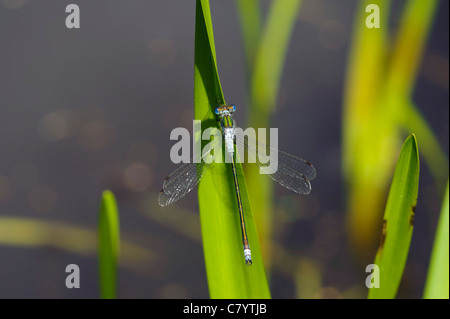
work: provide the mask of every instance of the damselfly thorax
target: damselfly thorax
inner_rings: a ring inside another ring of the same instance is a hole
[[[234,149],[235,133],[234,129],[236,124],[232,118],[232,114],[236,109],[234,105],[223,105],[215,108],[215,114],[218,116],[222,131],[225,143],[227,154],[233,157],[234,153]]]

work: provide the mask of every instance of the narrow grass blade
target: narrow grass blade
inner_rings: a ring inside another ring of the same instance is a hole
[[[117,280],[117,266],[119,251],[120,240],[119,225],[119,219],[117,206],[115,198],[111,191],[107,190],[103,192],[101,200],[99,216],[98,233],[98,252],[99,264],[100,294],[102,299],[111,299],[116,298]]]
[[[429,34],[439,2],[438,0],[407,0],[404,5],[405,5],[393,48],[387,85],[397,92],[405,96],[411,96],[417,77],[423,53],[427,43]]]
[[[237,172],[242,199],[247,229],[252,252],[253,266],[245,266],[242,244],[238,208],[234,191],[231,167],[224,163],[213,163],[199,184],[198,191],[201,225],[206,268],[209,290],[211,298],[271,298],[263,265],[259,244],[241,165],[237,163]],[[195,111],[195,118],[201,120],[203,128],[210,126],[217,126],[213,110],[219,104],[225,102],[218,74],[209,2],[205,0],[197,0],[195,38],[195,75],[194,79]]]
[[[281,77],[290,40],[297,19],[302,0],[292,0],[290,1],[273,1],[269,9],[267,19],[260,33],[257,46],[251,58],[254,64],[249,65],[248,72],[250,72],[250,114],[248,126],[256,128],[266,128],[270,126],[271,115],[275,109],[279,90]],[[273,181],[260,174],[257,165],[246,165],[247,181],[254,211],[257,218],[257,226],[260,236],[261,245],[266,266],[269,270],[271,265],[271,237],[273,221]],[[240,6],[241,11],[252,9],[249,2],[246,7]],[[245,35],[248,28],[247,23],[241,23]],[[243,12],[240,16],[248,16],[251,14]],[[251,54],[246,45],[247,57]]]
[[[274,110],[279,89],[280,81],[289,42],[294,26],[298,16],[301,0],[293,0],[289,1],[273,1],[269,11],[268,20],[265,25],[255,56],[255,62],[251,85],[251,91],[254,107],[258,107],[258,111],[268,112]]]
[[[421,113],[414,104],[413,102],[409,101],[406,106],[403,107],[404,111],[403,123],[405,131],[413,131],[420,137],[419,141],[421,145],[421,153],[425,163],[433,176],[440,196],[443,196],[445,190],[446,180],[448,176],[449,161],[447,156],[439,144],[438,139],[431,127]]]
[[[436,180],[440,191],[446,184],[441,180],[438,172],[448,172],[444,154],[426,123],[412,107],[412,95],[422,58],[438,4],[437,0],[424,1],[420,0],[406,1],[402,7],[400,23],[394,36],[395,41],[390,42],[389,25],[388,19],[391,2],[384,0],[377,1],[380,11],[380,29],[370,29],[365,27],[366,16],[365,7],[374,2],[370,0],[362,0],[357,10],[358,14],[355,24],[346,82],[343,123],[343,151],[342,155],[343,173],[347,188],[347,224],[350,243],[360,262],[366,264],[372,257],[373,252],[376,248],[376,225],[381,220],[380,216],[394,162],[393,158],[387,155],[392,154],[403,138],[401,134],[404,129],[416,132],[423,147],[421,151]]]
[[[407,259],[413,228],[415,209],[417,201],[419,176],[419,156],[416,138],[412,133],[405,141],[401,150],[392,182],[384,216],[380,245],[374,263],[380,268],[380,288],[370,288],[368,297],[371,299],[381,298],[386,299],[395,298],[402,276],[405,264]]]
[[[434,244],[432,253],[425,287],[424,298],[429,299],[449,299],[449,217],[449,185],[447,181],[447,185],[436,232]]]
[[[245,47],[246,62],[247,76],[252,75],[253,66],[258,45],[260,37],[262,23],[261,12],[261,5],[259,0],[236,0],[243,38],[244,47]]]
[[[394,152],[396,145],[392,143],[392,131],[391,120],[378,115],[379,101],[385,76],[385,68],[387,57],[388,47],[388,29],[389,3],[385,0],[377,1],[380,11],[380,29],[370,29],[365,27],[365,20],[367,16],[364,9],[374,1],[368,0],[358,2],[346,75],[342,129],[342,168],[346,189],[347,196],[346,220],[347,234],[351,248],[359,260],[365,264],[373,259],[374,241],[378,224],[383,207],[389,177],[395,160],[384,156]]]
[[[40,218],[23,218],[4,216],[0,216],[0,245],[36,249],[46,249],[51,248],[65,253],[92,259],[98,257],[98,229],[92,229],[88,227],[77,226],[59,221],[47,220]],[[162,258],[158,252],[150,250],[134,242],[124,240],[120,242],[122,250],[119,265],[129,271],[145,275],[149,274],[147,270],[156,268]]]

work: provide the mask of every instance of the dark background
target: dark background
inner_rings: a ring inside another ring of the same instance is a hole
[[[119,269],[119,298],[208,298],[208,292],[201,242],[195,190],[172,208],[160,208],[155,201],[164,177],[176,167],[170,162],[169,151],[174,142],[169,140],[170,131],[179,125],[192,130],[193,108],[193,81],[195,1],[121,1],[117,0],[77,1],[21,1],[0,0],[0,218],[12,217],[49,222],[59,222],[95,232],[99,200],[102,190],[109,188],[115,193],[119,204],[122,238],[144,249],[148,258],[141,262],[131,261]],[[364,271],[352,258],[347,249],[343,232],[344,196],[340,170],[342,95],[350,41],[357,1],[306,0],[302,5],[287,53],[278,102],[272,125],[279,128],[279,147],[313,162],[318,172],[311,196],[299,198],[276,186],[276,205],[282,212],[274,227],[276,241],[311,264],[321,266],[322,282],[317,297],[365,297]],[[74,253],[51,245],[61,239],[55,237],[36,247],[7,242],[0,236],[0,298],[97,298],[99,294],[95,245],[82,245],[84,253]],[[414,100],[436,134],[447,154],[449,146],[448,43],[448,1],[442,1],[423,60]],[[235,2],[211,1],[219,72],[226,99],[237,105],[236,121],[244,127],[247,116],[243,45]],[[441,201],[426,166],[422,165],[418,208],[410,255],[399,297],[419,298],[422,294],[434,232]],[[276,263],[270,277],[272,297],[277,298],[296,298],[295,278]],[[69,290],[65,286],[65,266],[73,262],[81,268],[81,288]],[[65,7],[70,3],[79,4],[81,13],[81,29],[67,29]],[[395,27],[403,1],[394,1],[391,23]],[[428,72],[431,62],[439,63],[440,77]],[[292,207],[308,208],[304,215],[288,212]],[[28,236],[27,228],[17,228],[17,236]],[[270,2],[263,1],[265,10]]]

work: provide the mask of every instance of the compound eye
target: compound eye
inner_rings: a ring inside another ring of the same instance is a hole
[[[219,107],[216,107],[215,110],[215,114],[217,115],[221,114],[220,113]]]
[[[235,105],[232,104],[227,107],[228,111],[232,113],[236,111],[236,109]]]

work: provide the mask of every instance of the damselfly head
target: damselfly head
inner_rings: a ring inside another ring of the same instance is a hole
[[[215,114],[220,116],[223,115],[231,114],[235,112],[236,110],[236,108],[234,104],[229,104],[231,105],[222,105],[215,108]]]

